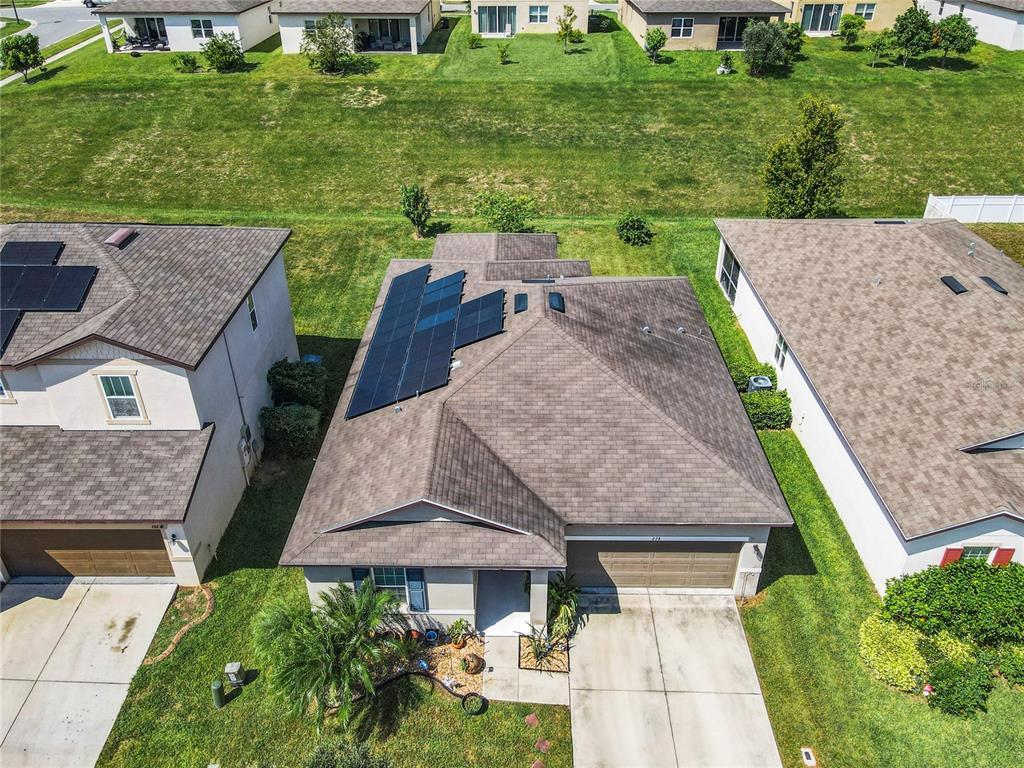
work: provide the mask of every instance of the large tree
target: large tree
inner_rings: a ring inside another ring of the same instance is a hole
[[[941,65],[945,67],[945,60],[950,52],[964,55],[970,52],[977,43],[977,29],[968,22],[962,14],[955,14],[943,18],[935,27],[934,43],[937,48],[942,51]]]
[[[28,82],[28,72],[44,64],[44,59],[40,51],[38,37],[32,34],[12,35],[0,40],[0,64],[3,68],[21,73],[26,83]]]
[[[796,130],[770,148],[762,170],[762,178],[767,189],[765,215],[772,218],[822,218],[837,214],[845,183],[843,174],[844,150],[839,140],[839,134],[845,123],[838,106],[823,98],[806,96],[800,101],[801,121]]]
[[[343,73],[349,69],[355,57],[355,40],[352,28],[345,25],[343,17],[332,13],[318,20],[312,29],[305,30],[299,52],[307,56],[310,67],[324,73],[333,74]]]
[[[930,16],[927,11],[914,4],[895,19],[892,29],[892,39],[893,47],[900,57],[904,68],[908,64],[910,59],[923,54],[932,48],[933,38],[933,26]]]
[[[366,578],[357,592],[340,583],[321,594],[321,605],[311,610],[305,602],[272,602],[257,618],[254,631],[257,658],[267,672],[271,688],[286,700],[291,710],[298,716],[312,715],[319,729],[328,713],[335,713],[343,725],[351,718],[354,695],[374,695],[376,682],[390,664],[403,656],[403,644],[400,637],[405,626],[397,598],[390,592],[376,589],[372,581]]]
[[[746,25],[743,34],[743,56],[751,75],[759,76],[771,68],[785,65],[789,60],[789,53],[786,29],[778,22],[769,23],[756,21]]]

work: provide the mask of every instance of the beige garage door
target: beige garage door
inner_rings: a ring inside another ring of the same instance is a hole
[[[6,530],[0,531],[3,562],[13,576],[171,576],[173,571],[159,530],[148,529],[22,529]]]
[[[740,543],[666,542],[607,542],[573,541],[568,543],[568,568],[581,586],[604,587],[732,587],[741,547]]]

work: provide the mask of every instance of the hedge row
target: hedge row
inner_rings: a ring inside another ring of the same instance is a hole
[[[762,430],[768,429],[775,430],[787,429],[791,425],[792,415],[790,399],[787,392],[772,389],[753,392],[743,392],[740,396],[751,422],[755,429]]]

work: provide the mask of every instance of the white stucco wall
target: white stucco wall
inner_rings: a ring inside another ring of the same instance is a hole
[[[237,24],[243,50],[247,50],[257,45],[278,32],[277,16],[270,15],[270,4],[269,2],[243,12],[237,16]]]
[[[214,34],[227,33],[233,34],[240,39],[243,50],[248,50],[277,32],[276,16],[270,16],[268,12],[270,3],[268,2],[239,14],[184,13],[180,14],[166,13],[125,14],[112,11],[108,14],[96,14],[102,18],[123,18],[129,27],[134,27],[135,19],[147,17],[154,18],[163,18],[167,34],[168,46],[171,51],[200,51],[202,46],[206,42],[205,38],[196,38],[192,37],[191,20],[196,19],[208,20],[212,22]]]
[[[6,369],[2,371],[4,386],[8,396],[0,401],[0,425],[56,425],[58,421],[45,386],[37,366],[31,366],[20,370]]]
[[[977,29],[979,40],[1010,50],[1024,50],[1024,11],[1015,11],[974,2],[963,2],[963,16]],[[938,21],[945,17],[959,12],[961,3],[956,0],[948,0],[943,4],[938,0],[920,0],[920,6],[932,16],[933,21]],[[942,14],[940,17],[940,6],[942,6]]]
[[[741,269],[733,309],[759,361],[775,364],[780,389],[788,390],[792,403],[793,427],[846,528],[877,590],[882,594],[887,579],[940,562],[945,547],[969,545],[1011,547],[1015,549],[1014,559],[1024,562],[1024,523],[1004,519],[971,525],[908,542],[901,534],[840,431],[816,393],[799,362],[799,350],[790,349],[782,370],[773,362],[778,327]],[[720,275],[725,246],[721,244],[715,275]]]
[[[428,3],[419,14],[361,14],[357,16],[342,15],[343,19],[350,23],[355,33],[364,32],[369,33],[368,19],[408,19],[410,23],[410,36],[415,37],[418,46],[425,42],[437,21],[435,4]],[[305,21],[309,20],[316,21],[328,15],[320,13],[284,13],[274,15],[278,20],[281,37],[283,54],[296,54],[300,53],[305,27]]]

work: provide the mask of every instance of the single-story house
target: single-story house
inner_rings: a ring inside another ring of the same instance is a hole
[[[876,0],[872,2],[822,3],[793,3],[791,12],[787,20],[800,23],[805,33],[811,36],[825,36],[837,33],[840,19],[844,15],[852,15],[861,16],[865,21],[865,28],[869,31],[879,31],[892,27],[896,17],[912,6],[912,0]]]
[[[272,401],[266,373],[276,360],[298,358],[282,249],[290,233],[285,229],[28,222],[0,226],[0,543],[0,578],[164,577],[186,585],[197,585],[217,552],[218,543],[248,485],[263,448],[259,412]]]
[[[557,18],[563,15],[565,5],[571,6],[576,14],[575,28],[586,33],[588,28],[589,4],[581,0],[540,3],[526,1],[498,3],[476,0],[471,0],[470,7],[472,31],[484,36],[507,37],[523,32],[528,33],[557,33]]]
[[[204,43],[216,34],[230,33],[239,39],[243,50],[248,50],[277,33],[277,23],[269,11],[270,0],[116,0],[93,11],[100,21],[101,29],[108,52],[114,51],[109,21],[123,17],[128,43],[122,50],[199,51]]]
[[[889,578],[964,557],[981,558],[993,563],[1024,562],[1024,319],[1024,269],[961,224],[949,219],[919,220],[718,220],[721,242],[716,276],[760,360],[773,363],[792,400],[793,425],[880,593]]]
[[[338,581],[357,585],[366,580],[394,591],[411,617],[425,625],[465,618],[488,634],[509,634],[545,621],[549,574],[568,571],[584,588],[607,590],[658,587],[717,589],[737,596],[754,594],[771,528],[791,525],[793,520],[687,278],[592,278],[588,261],[558,259],[555,235],[441,234],[431,260],[392,260],[280,561],[303,569],[311,599]]]
[[[370,51],[395,51],[415,54],[441,19],[440,0],[272,0],[271,11],[278,19],[283,54],[299,54],[305,31],[314,27],[318,20],[330,14],[339,14],[352,29],[363,50]]]
[[[665,50],[729,50],[741,48],[743,32],[750,21],[781,21],[789,11],[788,7],[769,0],[619,0],[619,19],[643,48],[646,32],[653,27],[661,27],[667,35]]]
[[[929,12],[934,20],[939,20],[949,14],[962,14],[977,30],[979,40],[1013,51],[1024,50],[1024,0],[967,0],[963,2],[939,0],[920,0],[921,7]]]

